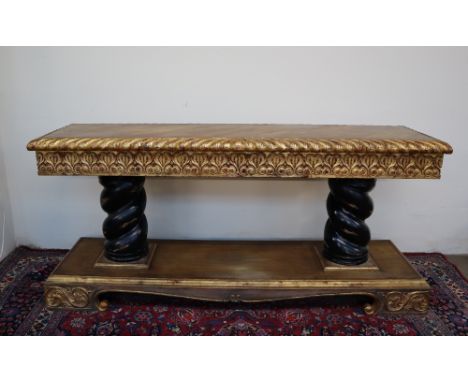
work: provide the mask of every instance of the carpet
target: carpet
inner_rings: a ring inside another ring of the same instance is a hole
[[[428,281],[432,288],[430,295],[430,307],[427,315],[365,315],[357,299],[310,299],[277,303],[247,304],[227,304],[192,301],[151,296],[119,295],[112,298],[109,310],[104,312],[90,311],[64,311],[46,309],[43,302],[43,283],[65,254],[65,250],[42,250],[20,247],[0,263],[0,335],[7,335],[468,335],[468,283],[455,266],[440,254],[408,254],[407,258]]]

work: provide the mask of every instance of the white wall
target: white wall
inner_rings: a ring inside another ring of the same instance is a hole
[[[468,124],[468,48],[16,48],[2,48],[0,52],[0,123],[14,224],[17,242],[45,247],[69,247],[81,236],[98,236],[105,215],[99,208],[100,187],[95,177],[40,177],[36,175],[34,154],[26,151],[25,146],[30,139],[73,122],[211,122],[403,124],[447,141],[454,146],[454,155],[446,157],[441,180],[379,180],[373,195],[376,210],[368,222],[375,238],[390,238],[404,251],[442,251],[446,253],[468,253]],[[147,211],[151,237],[180,238],[321,238],[326,217],[325,204],[327,186],[325,181],[211,180],[162,179],[147,179],[148,206]]]
[[[0,135],[0,260],[13,250],[16,245],[15,237],[14,233],[13,222],[10,199],[8,190],[6,170],[4,165],[3,144],[1,134]]]

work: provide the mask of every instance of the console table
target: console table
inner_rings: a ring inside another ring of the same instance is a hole
[[[364,220],[372,214],[373,205],[369,194],[378,178],[409,179],[436,179],[440,177],[443,155],[451,153],[453,149],[446,143],[403,126],[197,124],[73,124],[31,141],[26,148],[36,152],[38,175],[77,175],[98,176],[102,186],[101,205],[108,215],[103,224],[103,238],[81,238],[47,280],[45,287],[45,301],[50,308],[107,309],[108,301],[104,296],[111,292],[133,292],[219,301],[251,302],[324,296],[355,295],[364,296],[363,308],[370,315],[381,310],[389,312],[423,312],[427,311],[429,285],[410,265],[391,242],[382,240],[370,241],[370,231]],[[327,199],[328,220],[325,225],[323,241],[200,241],[148,240],[144,183],[146,176],[163,177],[190,177],[304,179],[327,178],[331,189]]]

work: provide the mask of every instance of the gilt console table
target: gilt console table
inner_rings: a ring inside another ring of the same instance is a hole
[[[73,124],[31,141],[26,148],[36,152],[38,175],[75,175],[98,176],[102,186],[101,205],[108,215],[103,224],[103,238],[81,238],[46,281],[45,301],[50,308],[106,309],[109,301],[103,297],[112,292],[131,292],[220,301],[264,301],[322,296],[359,295],[364,297],[363,308],[368,315],[383,310],[389,312],[425,312],[428,307],[428,284],[409,264],[390,241],[382,240],[370,241],[370,231],[365,222],[372,212],[373,204],[368,194],[374,186],[377,178],[416,179],[436,179],[440,177],[443,155],[451,153],[453,149],[446,143],[402,126],[299,125],[157,124]],[[146,202],[144,183],[146,176],[163,177],[191,177],[300,179],[327,178],[331,189],[327,201],[328,220],[325,225],[323,241],[183,241],[147,239],[147,220],[144,213]]]

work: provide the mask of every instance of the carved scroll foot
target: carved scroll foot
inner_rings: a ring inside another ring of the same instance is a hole
[[[82,286],[59,286],[56,285],[52,286],[46,286],[45,291],[45,301],[47,308],[56,309],[92,310],[96,309],[100,311],[104,311],[108,309],[110,303],[105,299],[101,299],[99,295],[100,291],[96,289],[89,289]]]
[[[108,309],[109,305],[109,301],[105,299],[100,300],[97,296],[96,301],[96,306],[99,311],[106,311]]]
[[[393,291],[385,294],[385,310],[389,312],[409,312],[426,313],[429,307],[429,291],[415,291],[409,292],[397,291]]]
[[[391,291],[389,292],[378,292],[370,294],[372,301],[365,304],[363,307],[365,314],[372,315],[380,312],[387,313],[396,313],[400,314],[407,313],[427,313],[429,306],[429,291]]]
[[[365,303],[363,307],[364,312],[368,315],[373,315],[381,311],[383,305],[383,301],[381,296],[373,294],[370,295],[371,301]]]
[[[93,291],[92,291],[80,286],[72,287],[74,286],[52,286],[50,287],[46,287],[45,292],[45,303],[48,308],[58,308],[81,309],[93,309]]]

